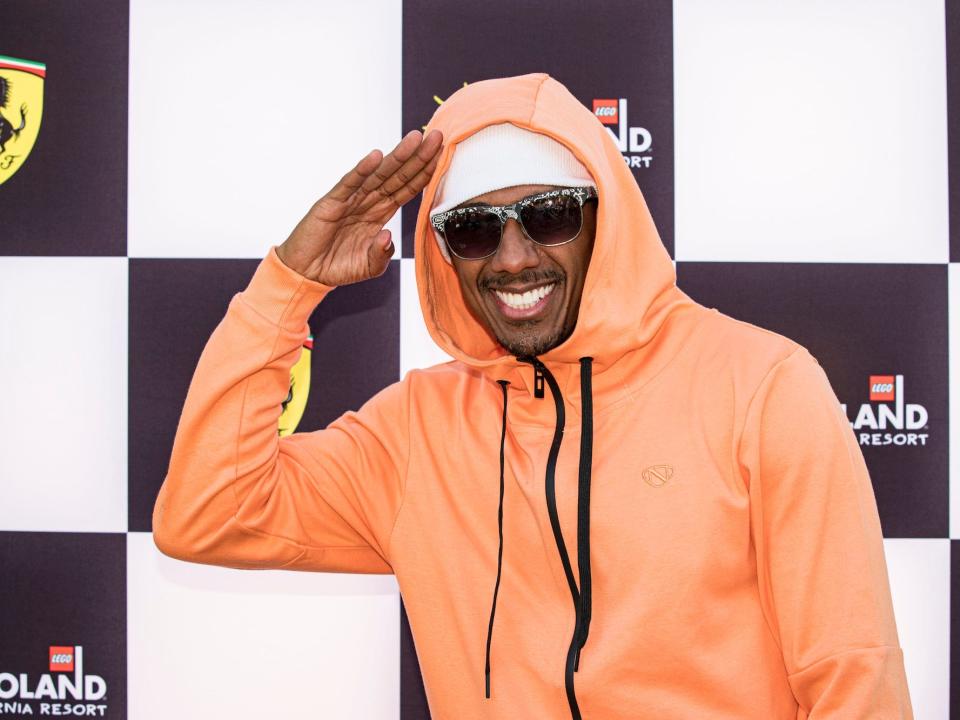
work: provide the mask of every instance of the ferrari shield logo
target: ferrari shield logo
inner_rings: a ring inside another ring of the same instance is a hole
[[[10,179],[23,165],[30,153],[38,136],[43,108],[43,93],[45,70],[45,64],[0,55],[0,185]]]
[[[303,344],[299,358],[290,371],[290,380],[287,398],[281,404],[282,411],[279,421],[279,436],[285,436],[291,434],[295,431],[304,413],[310,386],[312,349],[313,345],[313,335],[309,333]]]

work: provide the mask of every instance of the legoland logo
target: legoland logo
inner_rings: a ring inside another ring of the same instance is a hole
[[[75,648],[72,646],[67,647],[61,646],[50,646],[49,651],[50,658],[49,665],[50,672],[70,672],[74,671],[74,652]]]
[[[870,385],[870,394],[869,399],[871,402],[880,401],[891,401],[895,400],[895,392],[894,387],[895,377],[888,375],[881,376],[875,375],[870,377],[869,383]]]
[[[926,445],[929,436],[928,432],[917,432],[928,430],[928,413],[925,407],[919,404],[905,402],[903,375],[869,375],[869,402],[862,404],[851,424],[858,437],[860,445],[878,446],[885,445],[907,446]],[[846,404],[842,404],[845,414],[847,410]]]
[[[619,125],[618,101],[611,99],[593,99],[593,105],[594,113],[601,123],[607,125]]]
[[[107,683],[101,676],[83,673],[83,646],[49,646],[49,671],[32,681],[28,673],[0,672],[0,716],[63,715],[105,717],[108,705],[102,702],[107,696]],[[47,703],[43,700],[60,701]],[[73,673],[72,677],[63,673]]]
[[[620,152],[624,154],[624,159],[630,168],[649,168],[653,159],[650,150],[652,146],[652,136],[648,129],[638,126],[632,127],[628,125],[626,97],[615,99],[593,99],[593,111],[598,120],[604,125],[613,138]]]

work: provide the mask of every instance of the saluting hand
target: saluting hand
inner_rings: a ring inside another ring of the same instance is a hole
[[[346,285],[382,275],[388,266],[394,250],[390,231],[383,227],[402,205],[418,194],[429,181],[436,167],[443,134],[435,129],[424,138],[419,130],[413,130],[402,139],[389,155],[383,157],[379,149],[372,150],[325,195],[316,202],[284,243],[277,247],[277,253],[285,264],[308,278],[330,286]]]

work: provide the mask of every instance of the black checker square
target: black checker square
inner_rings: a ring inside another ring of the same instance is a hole
[[[429,720],[431,717],[413,635],[401,595],[400,610],[400,640],[401,662],[400,716],[401,720]]]
[[[741,320],[782,334],[805,346],[822,365],[857,434],[872,478],[884,535],[888,538],[948,538],[948,467],[949,421],[948,417],[947,266],[926,264],[677,262],[678,285],[699,302]],[[902,406],[899,420],[887,420],[887,413]],[[875,400],[871,400],[874,382],[891,388],[876,388]]]
[[[79,716],[118,719],[127,718],[127,666],[126,533],[57,533],[0,531],[0,608],[0,717]]]
[[[0,7],[0,55],[46,65],[41,118],[34,107],[26,112],[27,131],[38,130],[30,124],[40,122],[36,142],[20,168],[0,186],[3,227],[0,237],[0,255],[59,256],[122,256],[126,255],[129,0],[99,0],[95,2],[68,2],[64,0],[5,0]],[[9,142],[0,165],[16,161],[16,143]],[[19,105],[2,110],[7,121],[19,123]]]
[[[232,296],[246,287],[260,261],[255,259],[129,259],[129,530],[151,532],[153,506],[168,467],[176,430],[191,379],[204,346],[225,313]],[[321,301],[309,322],[314,339],[309,400],[296,430],[309,431],[323,428],[347,410],[356,410],[370,397],[400,377],[399,309],[399,260],[394,260],[381,278],[336,288]]]
[[[441,0],[404,0],[403,5],[403,75],[402,112],[403,132],[424,127],[438,106],[435,98],[445,99],[467,82],[544,71],[565,85],[587,107],[594,110],[594,100],[614,101],[618,123],[607,127],[626,142],[625,162],[629,162],[639,183],[665,246],[673,257],[674,237],[673,6],[668,0],[654,0],[640,5],[622,0],[599,0],[588,5],[571,0],[553,2],[517,3],[508,0],[458,5],[455,12]],[[402,257],[414,257],[413,237],[422,194],[402,207]]]

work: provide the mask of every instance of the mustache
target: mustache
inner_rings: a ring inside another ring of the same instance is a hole
[[[564,278],[564,274],[556,271],[544,271],[526,271],[514,276],[501,276],[486,278],[479,281],[478,285],[481,290],[498,290],[511,285],[525,285],[546,283],[553,282],[561,282]]]

